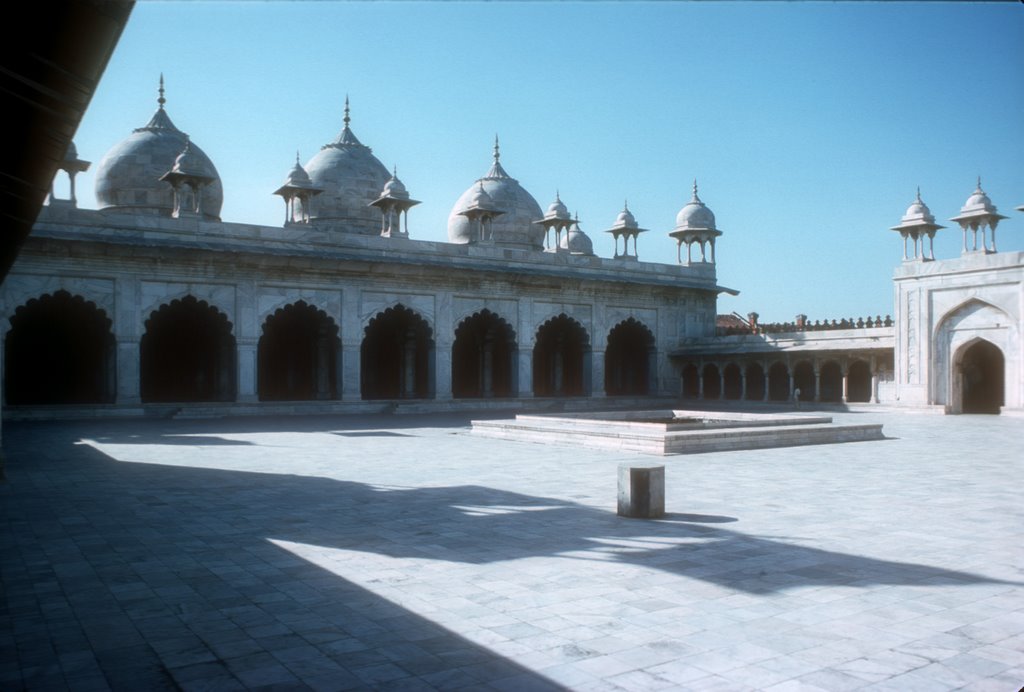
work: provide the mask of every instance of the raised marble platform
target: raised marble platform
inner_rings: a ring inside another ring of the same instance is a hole
[[[548,444],[562,444],[664,455],[850,442],[883,439],[882,424],[833,424],[832,417],[811,414],[714,412],[669,409],[663,410],[601,412],[553,415],[518,415],[513,419],[472,421],[472,430],[475,435]]]

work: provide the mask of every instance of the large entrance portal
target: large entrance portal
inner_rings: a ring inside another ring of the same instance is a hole
[[[323,400],[337,399],[337,355],[340,345],[337,326],[326,313],[301,301],[277,311],[266,320],[258,346],[258,392],[260,400],[269,401]]]
[[[232,326],[223,312],[192,296],[160,306],[145,323],[146,329],[140,344],[140,394],[143,402],[194,402],[233,401],[235,397],[236,352]]]
[[[84,404],[112,403],[114,399],[115,345],[110,319],[92,303],[63,290],[28,301],[11,316],[11,329],[7,334],[5,346],[6,402],[11,405]]]
[[[605,392],[609,395],[647,395],[651,389],[651,377],[655,352],[655,338],[648,328],[633,318],[629,318],[615,326],[609,333],[605,359]]]
[[[514,331],[506,321],[486,309],[462,321],[455,332],[455,339],[452,350],[452,393],[455,398],[482,398],[515,396],[515,367],[516,347]]]
[[[1004,356],[1000,349],[988,341],[979,339],[962,350],[956,374],[960,378],[961,410],[964,413],[998,414],[1004,402],[1005,370]]]
[[[545,323],[538,329],[533,356],[533,387],[536,396],[546,397],[586,396],[589,377],[589,338],[583,326],[568,316],[562,314]]]
[[[434,345],[431,328],[423,318],[413,311],[401,305],[397,305],[375,316],[365,329],[365,335],[361,348],[361,390],[363,399],[404,399],[429,398],[432,394]]]

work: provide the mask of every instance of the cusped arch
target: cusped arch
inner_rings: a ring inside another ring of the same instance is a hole
[[[547,320],[536,330],[533,353],[533,379],[534,393],[538,396],[586,396],[589,392],[591,347],[589,335],[581,323],[562,313]]]
[[[268,316],[263,323],[257,349],[257,391],[260,399],[270,401],[326,400],[337,399],[340,388],[338,364],[341,344],[338,325],[325,311],[300,299],[280,307]]]
[[[112,403],[115,397],[116,345],[112,330],[112,322],[104,310],[82,296],[61,289],[29,300],[16,309],[9,319],[10,327],[5,338],[5,396],[8,404],[87,404]]]
[[[646,395],[655,389],[656,371],[656,341],[653,331],[642,322],[634,317],[630,317],[619,322],[609,330],[606,342],[605,361],[605,392],[609,395]]]
[[[434,389],[434,350],[433,330],[428,321],[418,312],[402,304],[398,303],[375,314],[364,327],[364,338],[361,345],[361,390],[363,399],[419,399],[432,397]]]
[[[223,310],[190,294],[182,298],[169,301],[152,312],[144,324],[145,331],[140,342],[140,394],[143,402],[189,402],[232,401],[235,397],[236,363],[236,346],[232,323]]]
[[[515,331],[509,322],[489,309],[484,308],[462,319],[455,329],[452,350],[452,393],[455,398],[486,398],[515,396],[518,376],[517,368],[518,354]]]

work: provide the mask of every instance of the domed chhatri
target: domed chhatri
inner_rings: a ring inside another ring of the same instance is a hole
[[[408,210],[421,202],[411,199],[405,186],[397,175],[397,167],[395,167],[391,176],[385,185],[379,197],[370,204],[380,210],[381,216],[380,236],[385,237],[408,238]],[[405,217],[405,224],[404,229],[401,222],[403,213]]]
[[[569,228],[573,225],[573,220],[567,208],[560,198],[560,194],[557,190],[555,199],[549,206],[547,211],[542,218],[533,222],[544,229],[544,243],[546,251],[553,252],[562,251],[566,249],[563,239],[562,232],[568,233]]]
[[[901,234],[904,242],[904,260],[917,259],[928,261],[934,260],[933,241],[935,231],[945,227],[935,223],[935,218],[921,198],[920,193],[920,188],[917,188],[916,198],[911,204],[902,218],[900,224],[890,229]],[[914,244],[912,257],[908,255],[908,239],[912,239]],[[926,236],[929,240],[929,247],[926,255],[923,242]]]
[[[687,248],[687,256],[685,264],[689,266],[692,262],[692,245],[697,244],[701,253],[701,263],[715,263],[715,239],[723,233],[717,229],[714,213],[700,200],[698,195],[697,180],[694,180],[691,200],[677,213],[675,229],[668,234],[677,240],[677,260],[680,264],[684,264],[681,254],[681,247],[685,244]]]
[[[483,187],[495,206],[505,213],[493,220],[492,236],[495,243],[503,246],[531,250],[543,250],[545,232],[543,227],[533,223],[543,217],[539,204],[514,178],[510,177],[501,165],[499,144],[496,136],[494,148],[494,161],[490,170],[461,195],[454,205],[448,219],[448,236],[450,242],[460,244],[478,241],[471,220],[462,213],[468,206],[479,184]]]
[[[334,141],[322,146],[320,151],[306,164],[305,169],[314,185],[324,190],[314,202],[311,218],[314,223],[339,231],[377,236],[380,232],[380,217],[378,212],[370,206],[378,197],[390,178],[390,174],[385,167],[373,154],[371,149],[360,142],[350,128],[350,109],[348,97],[346,97],[342,130]]]
[[[97,166],[95,191],[98,208],[103,211],[139,213],[170,216],[174,213],[175,201],[172,187],[160,178],[173,169],[179,157],[188,146],[187,164],[190,172],[211,180],[204,188],[201,206],[201,217],[218,221],[223,201],[223,192],[220,178],[211,160],[185,133],[177,129],[165,111],[164,80],[161,74],[157,110],[146,125],[133,131],[131,135],[109,150]]]
[[[997,252],[995,233],[999,221],[1008,218],[998,213],[997,208],[982,189],[980,175],[975,190],[967,200],[961,209],[959,215],[951,219],[959,224],[963,232],[963,241],[962,254],[975,252],[992,253]],[[978,246],[978,230],[981,230],[981,247]],[[972,235],[972,242],[968,242],[968,229]]]
[[[614,259],[637,261],[638,257],[637,248],[637,240],[640,233],[647,232],[647,229],[640,228],[633,214],[628,207],[628,202],[625,202],[623,210],[618,215],[613,226],[605,232],[613,235],[615,246]],[[623,236],[623,251],[619,252],[618,238]],[[630,253],[630,239],[634,240],[632,251]]]
[[[308,174],[299,162],[299,152],[296,152],[296,160],[283,185],[276,190],[273,194],[281,196],[285,200],[286,208],[285,225],[306,224],[310,223],[311,203],[312,198],[321,193],[322,189],[313,184]]]

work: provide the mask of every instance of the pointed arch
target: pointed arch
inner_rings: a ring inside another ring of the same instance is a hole
[[[236,344],[231,324],[224,312],[202,300],[188,295],[162,305],[149,316],[140,345],[140,392],[143,403],[162,402],[195,402],[234,401],[236,385]]]
[[[742,371],[739,365],[734,362],[730,362],[724,367],[722,372],[723,378],[723,398],[727,400],[738,400],[742,398],[743,390],[743,378]]]
[[[533,354],[533,388],[536,396],[564,397],[569,396],[584,396],[589,393],[590,371],[590,340],[585,328],[574,319],[563,313],[546,321],[537,329]]]
[[[11,328],[5,339],[5,401],[10,405],[111,404],[115,398],[116,345],[111,321],[106,312],[81,296],[59,290],[30,300],[16,309],[10,320]]]
[[[952,408],[953,412],[966,413],[998,414],[1005,402],[1006,381],[1005,383],[1006,361],[1003,351],[990,341],[979,337],[971,340],[961,346],[954,355],[954,379]]]
[[[774,401],[788,401],[791,395],[789,378],[790,374],[786,363],[780,361],[776,361],[769,367],[768,376],[769,400]]]
[[[483,309],[462,320],[455,329],[452,351],[452,393],[455,398],[486,398],[515,396],[517,379],[517,348],[515,331],[508,322],[488,309]]]
[[[425,318],[415,311],[399,303],[376,314],[364,328],[364,337],[361,347],[361,386],[362,398],[367,400],[431,398],[434,390],[434,344],[431,328]]]
[[[654,334],[646,325],[631,316],[620,322],[609,331],[605,356],[605,392],[609,395],[646,395],[655,389],[656,347]]]
[[[331,400],[338,398],[338,356],[341,345],[338,326],[324,311],[301,300],[280,308],[266,318],[257,347],[258,394],[260,401]]]

